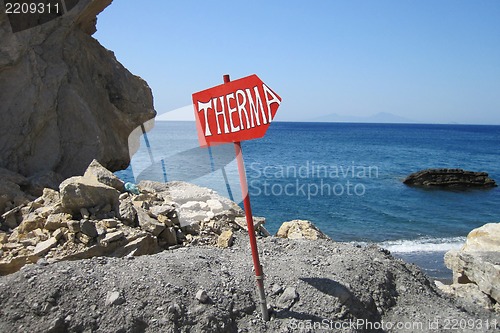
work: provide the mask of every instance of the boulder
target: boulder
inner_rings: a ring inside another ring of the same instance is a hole
[[[149,209],[150,212],[153,216],[157,217],[161,215],[166,217],[171,216],[171,214],[175,211],[175,207],[174,207],[171,205],[162,205],[158,206],[154,206]]]
[[[20,215],[20,207],[16,207],[12,209],[7,211],[3,214],[1,216],[0,221],[4,227],[9,227],[7,228],[13,229],[17,227],[21,221]]]
[[[471,188],[489,188],[497,186],[494,180],[488,177],[488,173],[484,172],[478,172],[468,171],[461,169],[427,169],[411,174],[403,180],[403,183],[410,186],[435,187],[456,189]]]
[[[271,235],[264,226],[265,222],[266,224],[266,218],[262,217],[253,216],[254,229],[256,233],[262,236],[266,237],[271,236]],[[235,217],[234,222],[241,228],[247,231],[248,231],[246,219],[246,217],[242,216],[244,217]]]
[[[109,292],[108,292],[106,297],[105,304],[106,306],[121,305],[121,304],[125,303],[125,300],[121,293],[117,291],[111,291]]]
[[[119,205],[119,198],[120,192],[111,187],[101,183],[94,179],[79,176],[75,176],[65,180],[60,186],[61,203],[63,207],[75,213],[79,213],[81,208],[90,208],[98,206],[103,206],[110,204],[113,209],[117,210]]]
[[[490,298],[486,294],[482,292],[476,284],[471,283],[463,284],[459,284],[445,285],[439,281],[435,281],[436,286],[442,291],[448,294],[461,298],[466,302],[475,304],[488,309],[492,309],[492,303]]]
[[[500,302],[500,223],[489,223],[473,230],[468,234],[465,245],[459,250],[454,250],[448,251],[445,255],[445,264],[453,273],[453,284],[475,284],[481,292],[489,296],[497,302]]]
[[[202,289],[198,290],[195,296],[195,297],[200,303],[205,304],[209,302],[209,297],[206,291]]]
[[[121,192],[125,190],[124,186],[124,182],[117,177],[110,171],[102,166],[98,161],[94,159],[87,168],[85,172],[84,177],[88,178],[92,178],[108,186],[112,187]]]
[[[178,181],[169,182],[163,186],[155,185],[155,182],[145,182],[141,181],[138,185],[142,188],[152,188],[156,187],[161,196],[180,205],[182,205],[188,202],[202,202],[206,204],[206,210],[213,210],[217,214],[222,213],[230,215],[240,216],[244,215],[243,210],[235,203],[227,198],[223,197],[213,190],[208,188],[198,186],[186,182]]]
[[[77,233],[80,232],[80,221],[72,220],[71,220],[67,222],[67,226],[69,230],[69,232],[73,233]]]
[[[326,239],[330,238],[323,233],[315,226],[309,221],[305,220],[293,220],[288,222],[284,222],[280,227],[276,235],[276,236],[281,238],[296,239],[305,239],[309,240]]]
[[[462,251],[468,252],[481,251],[491,251],[500,252],[500,223],[488,223],[478,228],[474,229],[468,234],[465,245],[463,246]]]
[[[22,205],[27,203],[34,198],[27,194],[22,190],[30,183],[27,178],[19,174],[6,169],[0,167],[0,215],[11,209],[16,206]]]
[[[9,18],[4,10],[0,11],[0,118],[0,166],[28,177],[42,172],[53,171],[65,177],[82,174],[93,159],[97,159],[107,168],[114,171],[125,168],[130,162],[129,136],[134,129],[155,116],[152,94],[145,81],[126,70],[116,59],[113,53],[103,47],[91,36],[96,30],[96,16],[110,4],[112,0],[79,0],[65,3],[73,8],[66,13],[51,20],[45,20],[37,15],[13,15]]]
[[[500,255],[496,252],[466,252],[453,250],[445,253],[445,263],[447,267],[453,271],[453,282],[461,284],[472,283],[476,284],[482,292],[494,299],[496,302],[500,302]]]

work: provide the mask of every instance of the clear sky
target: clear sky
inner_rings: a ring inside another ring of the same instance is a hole
[[[156,110],[160,113],[183,107],[191,103],[191,93],[223,83],[222,75],[227,73],[234,79],[255,73],[284,99],[275,120],[305,120],[332,113],[362,117],[384,112],[426,123],[461,123],[500,124],[500,0],[437,0],[293,1],[213,1],[115,0],[98,18],[98,31],[94,36],[107,48],[115,52],[117,59],[133,73],[145,79],[153,90]]]

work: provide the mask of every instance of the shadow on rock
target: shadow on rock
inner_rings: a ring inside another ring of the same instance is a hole
[[[341,305],[351,314],[353,318],[342,318],[345,319],[362,319],[368,322],[380,322],[381,318],[381,314],[377,310],[377,306],[371,297],[364,301],[361,301],[349,288],[338,282],[328,278],[300,278],[300,279],[321,292],[325,294],[336,298]]]

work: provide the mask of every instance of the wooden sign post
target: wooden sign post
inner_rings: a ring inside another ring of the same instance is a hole
[[[231,82],[229,75],[223,75],[224,84],[193,94],[193,101],[200,145],[206,147],[216,144],[233,142],[236,156],[239,174],[244,208],[251,249],[262,316],[265,321],[269,321],[264,285],[264,274],[260,262],[255,233],[252,212],[241,145],[241,141],[263,137],[281,102],[281,98],[268,87],[255,75],[250,76]]]

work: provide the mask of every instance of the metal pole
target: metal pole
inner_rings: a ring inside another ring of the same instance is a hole
[[[246,219],[252,255],[256,278],[257,289],[259,296],[262,316],[264,321],[269,321],[269,315],[267,307],[266,298],[264,287],[264,276],[262,267],[260,262],[255,233],[250,200],[242,152],[241,146],[241,142],[235,142],[234,145],[240,179],[241,188]],[[228,83],[230,80],[229,75],[224,75],[224,83]]]

